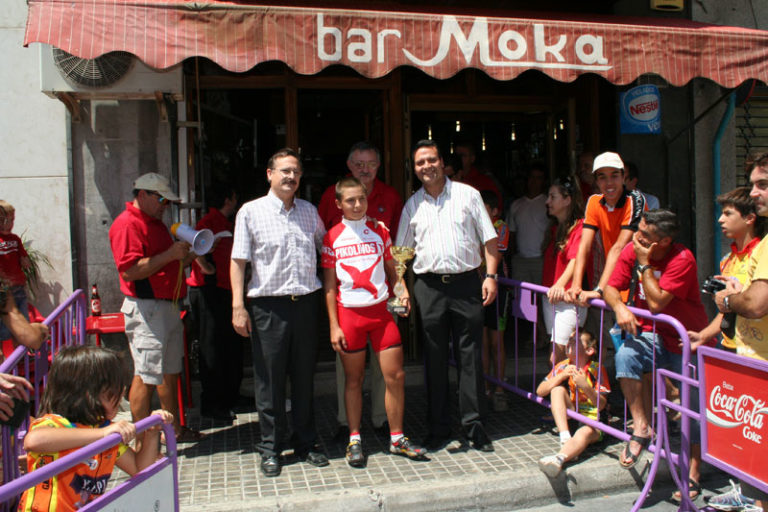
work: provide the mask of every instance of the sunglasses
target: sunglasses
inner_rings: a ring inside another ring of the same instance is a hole
[[[168,199],[163,196],[160,194],[154,191],[146,191],[150,194],[156,197],[157,197],[158,203],[162,205],[168,202]]]

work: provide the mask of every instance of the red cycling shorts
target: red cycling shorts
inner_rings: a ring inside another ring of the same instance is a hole
[[[338,309],[339,323],[347,342],[347,348],[343,351],[348,353],[361,351],[366,348],[367,340],[370,337],[372,347],[375,353],[388,348],[401,345],[400,333],[392,316],[387,309],[385,300],[377,304],[365,307],[347,308],[339,304]]]

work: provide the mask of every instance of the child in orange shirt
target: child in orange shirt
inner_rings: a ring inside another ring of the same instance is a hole
[[[25,491],[19,505],[19,511],[75,511],[105,493],[114,465],[132,475],[154,463],[159,452],[159,426],[147,430],[139,453],[126,445],[137,436],[134,424],[124,420],[112,422],[128,381],[123,364],[116,352],[96,346],[77,346],[63,349],[55,356],[40,406],[41,416],[33,421],[24,440],[24,448],[27,453],[28,472],[40,468],[113,433],[122,435],[122,442],[91,458]],[[152,413],[161,416],[164,423],[172,423],[172,415],[166,411],[157,410]]]

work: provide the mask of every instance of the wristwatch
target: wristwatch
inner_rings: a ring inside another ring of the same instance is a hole
[[[731,312],[731,309],[729,303],[729,296],[725,296],[723,300],[723,305],[726,313]]]
[[[592,291],[598,292],[601,298],[603,297],[604,293],[603,289],[599,286],[596,286]]]
[[[487,273],[485,277],[488,278],[490,278],[496,281],[498,281],[498,273]]]
[[[645,265],[641,265],[638,267],[638,271],[641,276],[646,270],[654,268],[651,266],[653,265],[647,264]]]

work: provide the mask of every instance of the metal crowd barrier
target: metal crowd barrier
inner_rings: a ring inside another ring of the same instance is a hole
[[[9,373],[26,377],[33,386],[34,390],[31,396],[33,407],[29,414],[36,415],[50,364],[50,360],[63,346],[84,344],[86,340],[85,326],[86,308],[86,298],[83,290],[76,290],[72,295],[52,312],[43,322],[50,330],[50,342],[44,342],[39,350],[31,353],[25,346],[18,346],[14,351],[0,366],[0,373]],[[1,427],[3,484],[7,484],[20,476],[18,457],[23,454],[21,447],[21,441],[29,426],[28,417],[16,431],[6,426]],[[10,505],[1,500],[0,510],[7,510]]]
[[[148,467],[91,502],[80,509],[84,511],[107,510],[113,511],[128,510],[152,510],[156,512],[179,511],[177,452],[173,425],[163,424],[160,416],[152,415],[136,422],[137,433],[161,423],[166,439],[166,455]],[[24,491],[70,468],[82,463],[89,458],[121,442],[121,434],[113,433],[103,439],[90,444],[56,461],[5,484],[0,487],[0,502],[9,502],[20,496]]]
[[[674,405],[676,410],[687,410],[692,412],[681,416],[681,444],[680,453],[671,452],[669,443],[663,443],[663,434],[667,434],[665,408],[660,406],[649,420],[657,439],[646,449],[655,455],[650,471],[640,495],[632,508],[632,512],[641,508],[650,491],[658,469],[659,461],[663,458],[667,459],[670,468],[678,467],[678,475],[673,475],[674,482],[681,482],[683,498],[688,496],[688,472],[690,448],[690,420],[698,420],[698,414],[690,410],[690,387],[699,385],[692,374],[690,343],[685,327],[675,318],[664,314],[653,314],[646,310],[630,307],[630,311],[638,317],[652,320],[654,334],[658,323],[669,324],[675,329],[682,343],[682,374],[675,375],[680,382],[680,406]],[[548,288],[538,285],[506,278],[499,278],[499,292],[506,290],[511,296],[509,313],[514,319],[514,366],[513,383],[486,375],[485,379],[513,393],[550,408],[549,401],[536,395],[535,391],[538,383],[536,370],[538,341],[537,336],[538,316],[540,304],[539,295],[546,295]],[[519,321],[531,322],[533,327],[532,372],[531,390],[521,388],[519,361]],[[622,431],[601,421],[588,418],[571,409],[567,411],[568,416],[622,441],[628,441],[631,435],[626,431],[627,407],[624,403],[624,425]],[[599,333],[594,333],[599,339],[598,365],[603,367],[605,353],[604,340],[606,311],[612,311],[602,300],[591,300],[591,307],[600,310]],[[653,404],[663,400],[666,407],[672,402],[666,401],[664,378],[657,377],[653,382]],[[670,375],[667,371],[659,370],[655,375]],[[689,500],[683,499],[683,505],[693,505]],[[548,371],[551,366],[549,359],[545,359]],[[597,408],[601,408],[599,393]],[[603,384],[599,373],[598,385]],[[549,346],[549,339],[542,341]],[[497,308],[501,301],[496,300]]]

